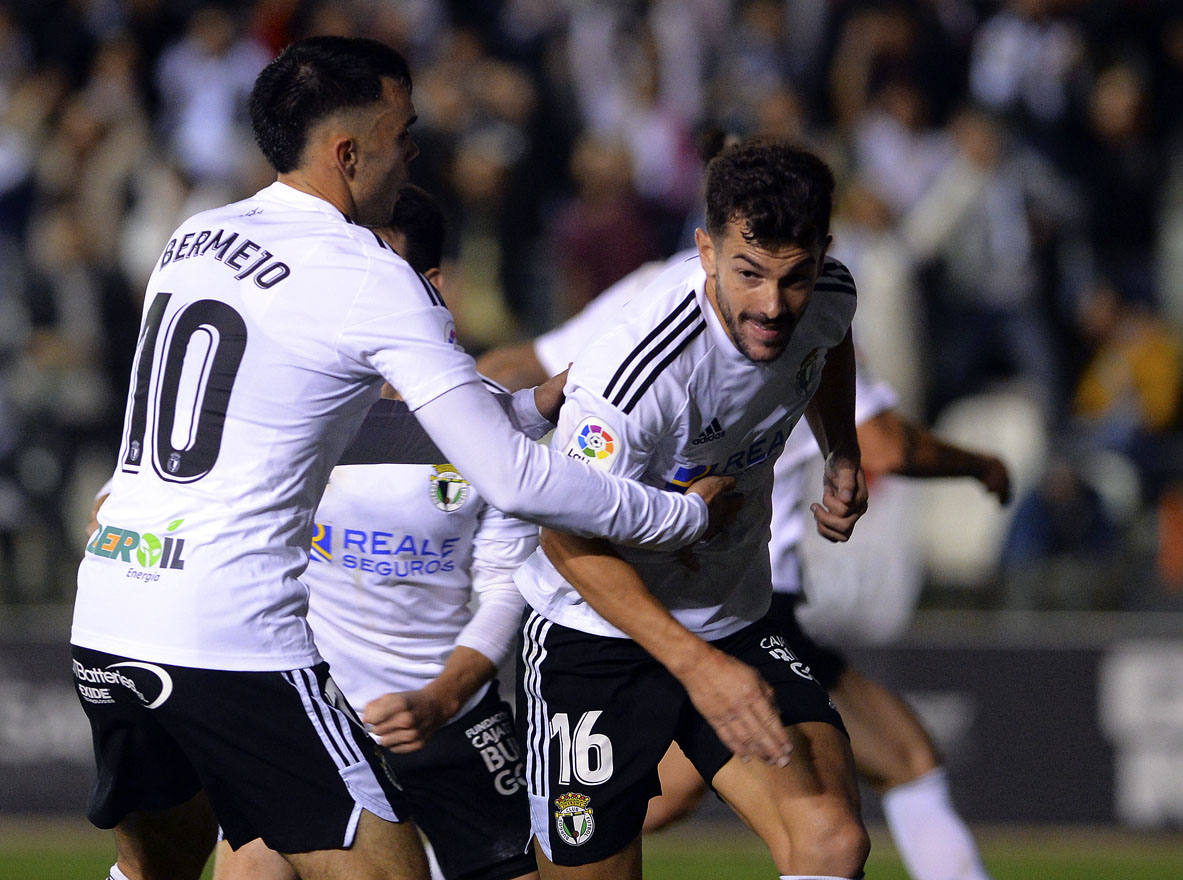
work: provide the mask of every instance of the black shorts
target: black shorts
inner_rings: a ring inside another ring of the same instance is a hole
[[[133,811],[169,809],[186,801],[204,788],[227,840],[234,849],[257,837],[277,852],[302,852],[351,846],[362,808],[393,822],[405,811],[401,795],[379,747],[368,735],[328,675],[327,664],[283,672],[249,672],[210,670],[142,662],[73,645],[73,669],[77,693],[91,725],[98,776],[89,801],[88,816],[97,827],[112,828]]]
[[[495,681],[482,699],[467,713],[439,729],[423,749],[403,754],[386,753],[404,791],[410,815],[426,835],[447,880],[478,877],[482,880],[506,880],[537,870],[530,841],[529,810],[526,796],[523,761],[509,704],[499,698]]]
[[[649,799],[661,792],[656,767],[672,741],[676,741],[704,779],[710,781],[733,755],[693,706],[680,682],[631,639],[602,637],[564,628],[531,611],[526,618],[519,674],[518,723],[527,754],[527,778],[533,834],[552,863],[573,866],[597,862],[620,851],[640,834]],[[845,730],[824,689],[819,686],[774,623],[767,617],[712,645],[754,667],[773,688],[784,725],[820,720]]]
[[[796,615],[796,609],[802,597],[797,594],[774,593],[768,615],[781,629],[794,651],[810,669],[814,677],[827,691],[831,691],[848,665],[846,657],[834,648],[817,643],[801,628]]]

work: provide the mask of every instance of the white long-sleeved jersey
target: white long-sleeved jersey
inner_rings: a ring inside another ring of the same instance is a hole
[[[477,649],[495,665],[506,656],[524,604],[511,575],[537,546],[537,528],[493,509],[428,440],[412,453],[404,442],[413,419],[402,401],[379,400],[367,416],[357,436],[331,474],[316,514],[310,564],[302,578],[310,590],[309,620],[319,649],[331,665],[333,678],[357,709],[384,693],[419,689],[438,676],[455,645]],[[485,694],[482,687],[460,711],[464,712]],[[469,600],[475,596],[479,604],[475,616]]]

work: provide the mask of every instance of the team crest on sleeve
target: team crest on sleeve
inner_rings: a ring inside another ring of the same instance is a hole
[[[558,810],[554,813],[557,831],[562,841],[572,846],[579,846],[587,842],[593,835],[595,826],[592,809],[588,807],[590,797],[574,792],[567,792],[554,800]]]
[[[578,425],[566,450],[566,455],[606,469],[619,450],[619,444],[617,432],[601,420],[595,417],[586,419]]]
[[[805,393],[809,388],[822,364],[823,348],[814,348],[803,360],[796,375],[796,385],[799,393]]]
[[[436,507],[445,512],[454,512],[463,506],[469,497],[471,490],[471,484],[459,474],[451,464],[438,464],[433,466],[435,473],[430,475],[430,496]]]

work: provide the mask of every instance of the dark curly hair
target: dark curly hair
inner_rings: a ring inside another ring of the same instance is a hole
[[[726,149],[708,163],[706,186],[706,217],[708,233],[721,238],[729,221],[740,222],[745,240],[766,245],[794,245],[812,247],[823,242],[828,234],[835,180],[827,164],[809,151],[781,142],[754,139]]]
[[[382,79],[386,76],[407,89],[411,90],[411,75],[406,61],[396,50],[376,40],[335,36],[318,36],[300,40],[291,44],[258,75],[249,99],[249,111],[256,142],[273,168],[282,174],[299,166],[310,128],[317,122],[344,108],[361,107],[378,101],[382,93]]]
[[[446,229],[444,215],[438,203],[428,192],[413,184],[409,183],[401,186],[389,226],[404,236],[406,252],[400,254],[417,272],[424,274],[441,265]]]

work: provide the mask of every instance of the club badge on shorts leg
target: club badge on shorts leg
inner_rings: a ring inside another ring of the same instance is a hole
[[[574,792],[567,792],[554,800],[558,810],[554,813],[557,831],[562,841],[572,846],[579,846],[590,840],[594,832],[595,826],[592,809],[588,806],[590,797]]]

